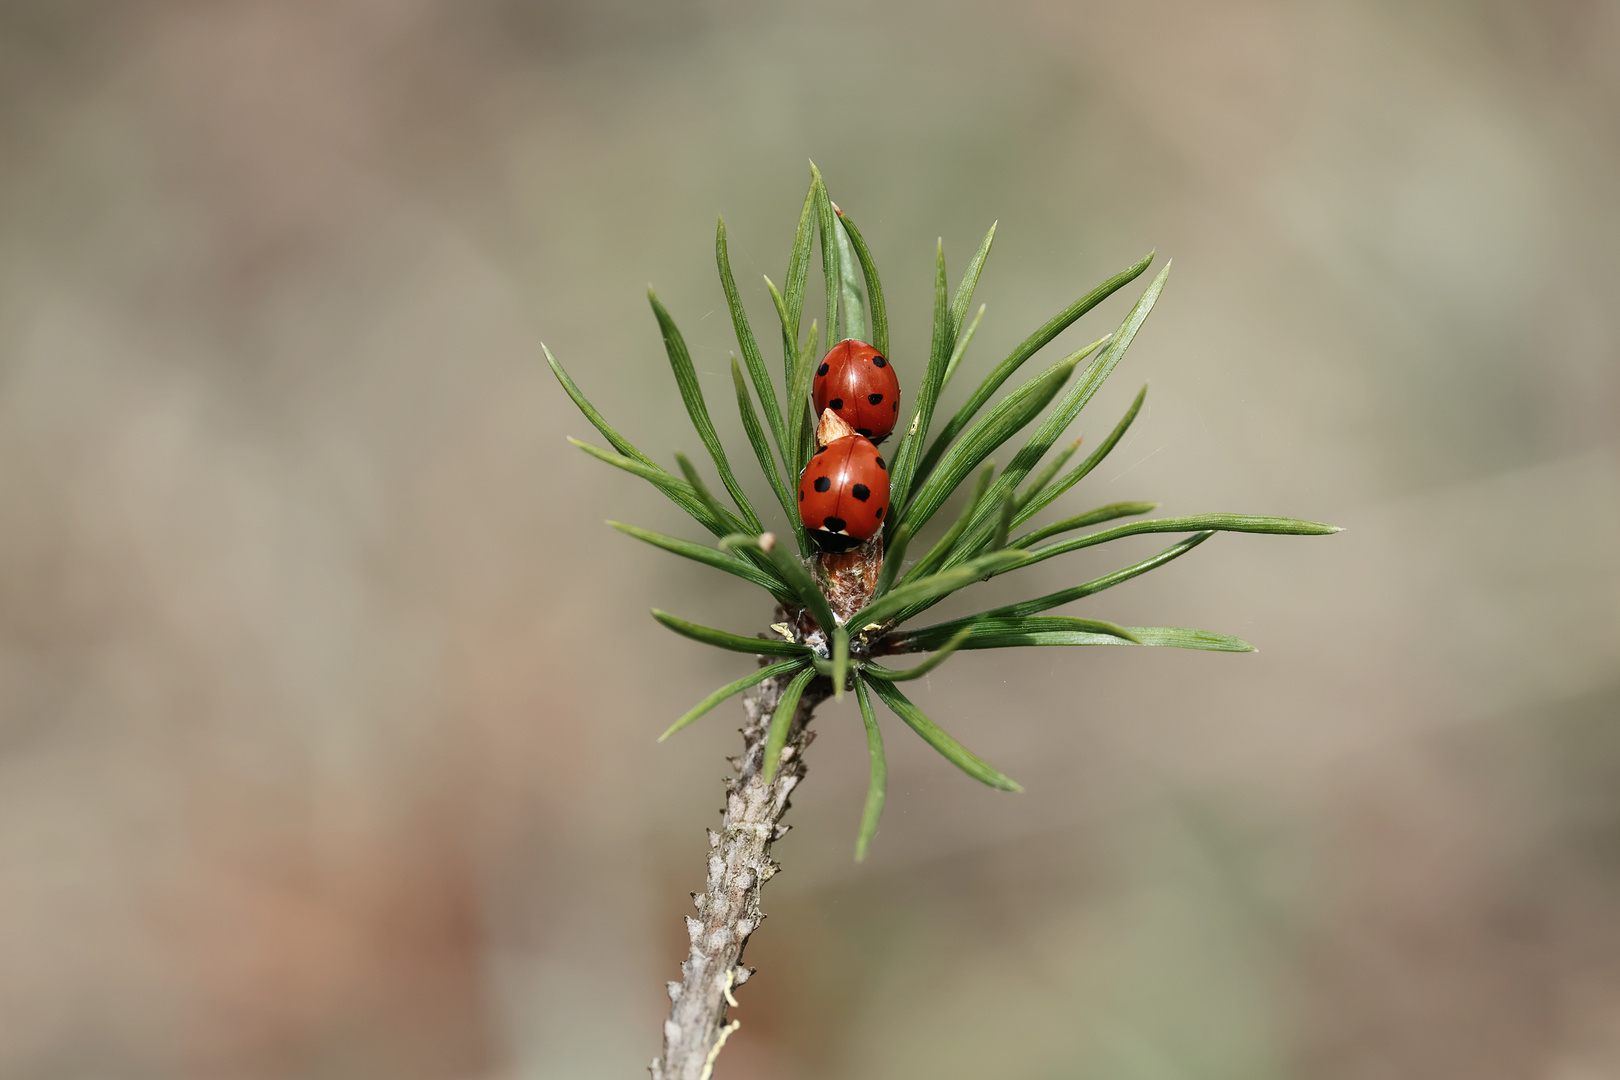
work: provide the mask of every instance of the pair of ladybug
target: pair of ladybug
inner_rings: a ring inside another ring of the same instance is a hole
[[[900,391],[897,377],[885,357],[869,344],[852,339],[835,344],[818,366],[811,389],[817,417],[829,409],[855,432],[833,440],[818,449],[801,474],[798,490],[800,519],[822,550],[835,553],[851,550],[878,532],[889,509],[890,487],[887,465],[875,446],[891,433],[898,419]]]

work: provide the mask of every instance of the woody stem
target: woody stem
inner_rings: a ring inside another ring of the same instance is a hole
[[[726,1009],[733,989],[747,981],[752,972],[740,965],[743,948],[764,917],[759,904],[760,888],[779,868],[770,858],[771,844],[788,829],[780,823],[789,806],[789,796],[805,775],[803,752],[814,736],[807,727],[815,706],[831,692],[822,679],[812,683],[800,701],[776,776],[769,784],[763,779],[764,752],[768,727],[789,677],[780,676],[764,681],[745,695],[744,752],[732,762],[739,775],[726,781],[727,794],[720,831],[708,830],[706,891],[693,897],[698,915],[686,917],[690,946],[688,958],[681,964],[682,981],[667,984],[673,1005],[664,1026],[664,1054],[651,1065],[652,1080],[708,1080],[718,1054],[736,1023],[726,1024]]]
[[[805,775],[804,751],[815,737],[808,725],[815,709],[834,689],[825,678],[813,679],[799,701],[775,776],[769,783],[764,779],[764,753],[770,721],[792,676],[769,678],[744,694],[743,753],[731,761],[737,775],[726,780],[726,802],[719,831],[709,830],[705,891],[693,897],[697,914],[685,918],[690,942],[688,958],[681,964],[682,980],[666,984],[673,1004],[663,1029],[663,1053],[650,1064],[651,1080],[709,1080],[719,1053],[738,1022],[727,1022],[726,1008],[736,1002],[731,992],[753,974],[739,963],[748,939],[764,919],[759,903],[761,886],[779,870],[770,857],[772,843],[788,831],[782,820],[789,807],[789,797]],[[870,596],[883,558],[880,536],[841,556],[818,556],[812,565],[840,619],[859,609]],[[778,611],[779,617],[800,641],[815,625],[805,615]]]

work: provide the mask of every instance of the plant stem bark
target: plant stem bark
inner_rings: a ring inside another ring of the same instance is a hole
[[[686,917],[690,946],[688,958],[681,964],[682,981],[667,984],[673,1007],[663,1029],[663,1053],[650,1064],[651,1080],[710,1080],[715,1061],[738,1022],[726,1020],[726,1006],[737,1004],[731,993],[753,974],[739,962],[749,937],[764,919],[759,902],[761,885],[780,869],[770,858],[771,844],[788,830],[782,823],[792,792],[805,775],[804,752],[815,735],[807,726],[817,705],[833,693],[828,679],[813,679],[800,699],[774,780],[766,784],[763,774],[765,744],[771,719],[790,676],[766,680],[744,694],[743,754],[730,760],[737,775],[726,780],[726,801],[719,833],[710,829],[705,892],[693,896],[698,915]],[[871,595],[883,557],[881,536],[839,556],[817,556],[814,568],[839,620],[848,619]],[[819,630],[807,614],[797,610],[777,612],[801,642]]]
[[[744,752],[732,761],[739,775],[726,781],[727,792],[720,832],[709,830],[706,891],[693,897],[698,914],[686,918],[691,951],[681,966],[683,980],[667,984],[673,1004],[664,1028],[664,1050],[651,1066],[652,1080],[709,1080],[715,1060],[738,1022],[725,1023],[726,1005],[736,1003],[730,993],[753,973],[738,963],[749,937],[764,918],[759,905],[760,886],[779,870],[770,857],[770,844],[788,830],[780,821],[789,807],[789,796],[805,774],[803,752],[814,736],[807,726],[815,706],[831,691],[823,679],[813,682],[802,697],[774,780],[767,785],[762,774],[767,728],[788,679],[780,677],[763,682],[745,695]]]

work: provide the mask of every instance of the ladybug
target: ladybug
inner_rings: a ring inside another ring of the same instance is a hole
[[[835,553],[850,550],[879,531],[890,506],[890,483],[886,463],[870,440],[858,434],[834,439],[811,457],[800,477],[798,492],[800,519],[822,550]]]
[[[879,444],[897,424],[900,398],[899,380],[888,360],[872,346],[856,339],[847,339],[832,347],[825,355],[816,370],[812,385],[815,413],[818,417],[829,408],[861,435]]]

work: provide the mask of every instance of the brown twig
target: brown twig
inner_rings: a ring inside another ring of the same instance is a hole
[[[815,736],[808,726],[816,706],[834,690],[826,678],[812,680],[799,702],[775,777],[769,784],[764,779],[764,752],[769,725],[790,678],[778,677],[764,681],[744,695],[743,753],[730,761],[738,774],[726,781],[726,802],[719,832],[710,829],[705,892],[693,896],[698,915],[686,917],[690,946],[688,958],[681,964],[682,981],[667,984],[673,1007],[663,1029],[663,1053],[650,1064],[651,1080],[709,1080],[716,1058],[738,1022],[726,1020],[726,1008],[736,1003],[731,991],[746,982],[753,972],[739,963],[749,937],[765,918],[759,904],[761,886],[780,869],[770,858],[771,844],[789,829],[782,823],[792,792],[805,775],[804,752]],[[822,578],[840,620],[859,609],[870,596],[883,560],[881,535],[840,556],[816,556],[811,569]],[[779,623],[789,627],[796,640],[823,639],[812,619],[800,609],[778,610]]]

